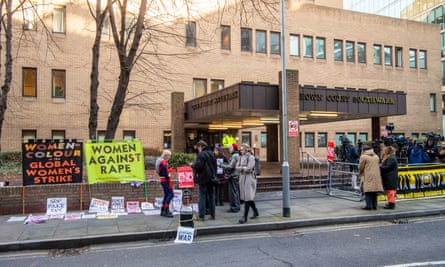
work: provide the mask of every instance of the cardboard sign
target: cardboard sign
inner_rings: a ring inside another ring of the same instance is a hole
[[[129,214],[132,213],[141,213],[142,211],[139,205],[139,201],[127,201],[127,211]]]
[[[193,242],[194,234],[194,228],[189,227],[185,227],[179,226],[177,232],[177,236],[175,242],[176,243],[183,243],[190,244]]]
[[[145,180],[144,158],[142,144],[138,141],[131,142],[111,142],[97,143],[89,142],[84,145],[85,155],[85,163],[87,168],[88,180],[89,184],[112,182],[144,182]]]
[[[89,210],[90,213],[99,213],[108,212],[109,202],[109,201],[93,198],[92,199],[90,203]]]
[[[170,209],[174,212],[180,212],[182,204],[182,197],[183,193],[182,190],[173,190],[174,194],[174,196],[171,203],[172,204]]]
[[[111,202],[111,211],[114,212],[124,212],[125,210],[125,205],[124,198],[123,196],[119,197],[115,196],[116,197],[112,197]]]
[[[47,200],[47,204],[46,215],[48,216],[61,215],[65,215],[67,211],[67,198],[48,198]]]
[[[23,185],[36,185],[55,184],[78,183],[82,183],[82,168],[83,164],[82,159],[82,142],[53,142],[55,141],[46,142],[39,140],[35,143],[23,143],[22,146]]]
[[[178,180],[179,188],[193,188],[194,186],[193,173],[193,169],[190,167],[178,167]]]

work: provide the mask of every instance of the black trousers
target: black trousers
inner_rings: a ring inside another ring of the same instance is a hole
[[[239,181],[238,179],[230,178],[228,181],[228,191],[230,203],[230,209],[233,211],[240,211],[240,205],[239,186]]]
[[[377,207],[377,192],[365,192],[365,196],[366,206],[367,208],[376,209]]]

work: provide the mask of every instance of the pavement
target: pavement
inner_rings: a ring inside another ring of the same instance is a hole
[[[389,220],[395,222],[415,217],[441,215],[445,214],[445,195],[433,198],[411,199],[398,201],[395,210],[382,209],[385,203],[380,200],[378,210],[368,211],[360,209],[365,204],[355,197],[343,197],[340,193],[336,196],[327,194],[320,190],[298,190],[289,192],[290,198],[289,205],[290,211],[290,217],[283,217],[283,202],[281,192],[258,193],[256,203],[260,216],[253,220],[249,219],[244,225],[238,223],[241,213],[227,213],[228,203],[223,206],[217,206],[216,220],[195,221],[194,226],[196,238],[206,235],[279,230],[313,226],[331,225]],[[27,216],[25,215],[0,216],[0,252],[40,249],[65,249],[82,247],[97,244],[127,242],[146,240],[174,240],[179,222],[179,214],[170,219],[157,215],[131,214],[105,219],[88,219],[74,220],[52,219],[40,224],[26,224],[22,221],[8,221],[13,217]]]

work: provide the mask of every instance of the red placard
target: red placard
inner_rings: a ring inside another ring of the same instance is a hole
[[[179,188],[193,188],[194,186],[193,173],[193,169],[190,167],[177,167],[178,175]]]

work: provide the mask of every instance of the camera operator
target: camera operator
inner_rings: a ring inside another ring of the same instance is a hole
[[[429,157],[429,162],[435,162],[439,155],[439,153],[438,149],[436,145],[434,136],[428,136],[428,138],[426,142],[423,150]]]

